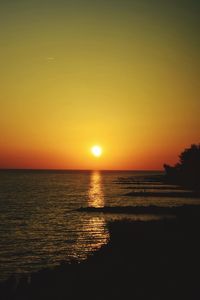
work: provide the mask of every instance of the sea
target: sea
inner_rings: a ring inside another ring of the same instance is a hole
[[[146,221],[159,217],[151,215],[143,215],[107,214],[92,212],[81,212],[77,210],[82,207],[129,206],[146,206],[150,205],[163,206],[171,206],[198,203],[199,199],[165,197],[134,197],[126,194],[132,191],[161,191],[170,192],[180,188],[163,184],[161,180],[163,173],[156,171],[152,172],[138,171],[74,171],[52,170],[0,170],[0,282],[12,276],[20,277],[45,268],[52,268],[64,262],[81,261],[86,259],[109,241],[109,233],[107,225],[109,221],[118,220],[126,218],[136,220]]]

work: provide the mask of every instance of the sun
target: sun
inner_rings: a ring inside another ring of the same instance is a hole
[[[100,157],[102,154],[102,148],[100,146],[96,145],[94,145],[91,149],[91,153],[96,157]]]

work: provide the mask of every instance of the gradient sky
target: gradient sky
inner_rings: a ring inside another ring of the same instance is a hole
[[[95,168],[106,169],[162,169],[163,163],[176,163],[179,152],[192,143],[200,143],[200,95],[199,76],[200,64],[199,60],[200,42],[199,30],[200,26],[200,1],[168,0],[64,0],[0,0],[0,11],[1,53],[0,62],[0,168],[50,168],[91,169]],[[94,144],[100,144],[104,151],[102,158],[96,159],[91,156],[90,147]]]

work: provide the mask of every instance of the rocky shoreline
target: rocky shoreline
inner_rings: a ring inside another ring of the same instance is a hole
[[[72,262],[70,264],[64,263],[53,269],[47,269],[33,274],[29,277],[25,277],[18,281],[14,277],[0,284],[1,299],[11,300],[62,299],[135,299],[157,299],[161,300],[176,299],[186,299],[191,300],[200,298],[200,290],[198,273],[200,268],[200,239],[199,235],[200,221],[200,206],[184,206],[170,210],[176,217],[172,219],[165,219],[153,221],[127,221],[129,220],[110,222],[108,225],[110,236],[109,243],[95,253],[86,260],[80,263]],[[134,213],[142,208],[132,208]]]

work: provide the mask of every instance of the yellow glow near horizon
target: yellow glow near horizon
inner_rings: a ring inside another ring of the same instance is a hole
[[[102,154],[102,148],[100,146],[96,145],[92,147],[91,150],[92,154],[96,157],[100,157]]]

